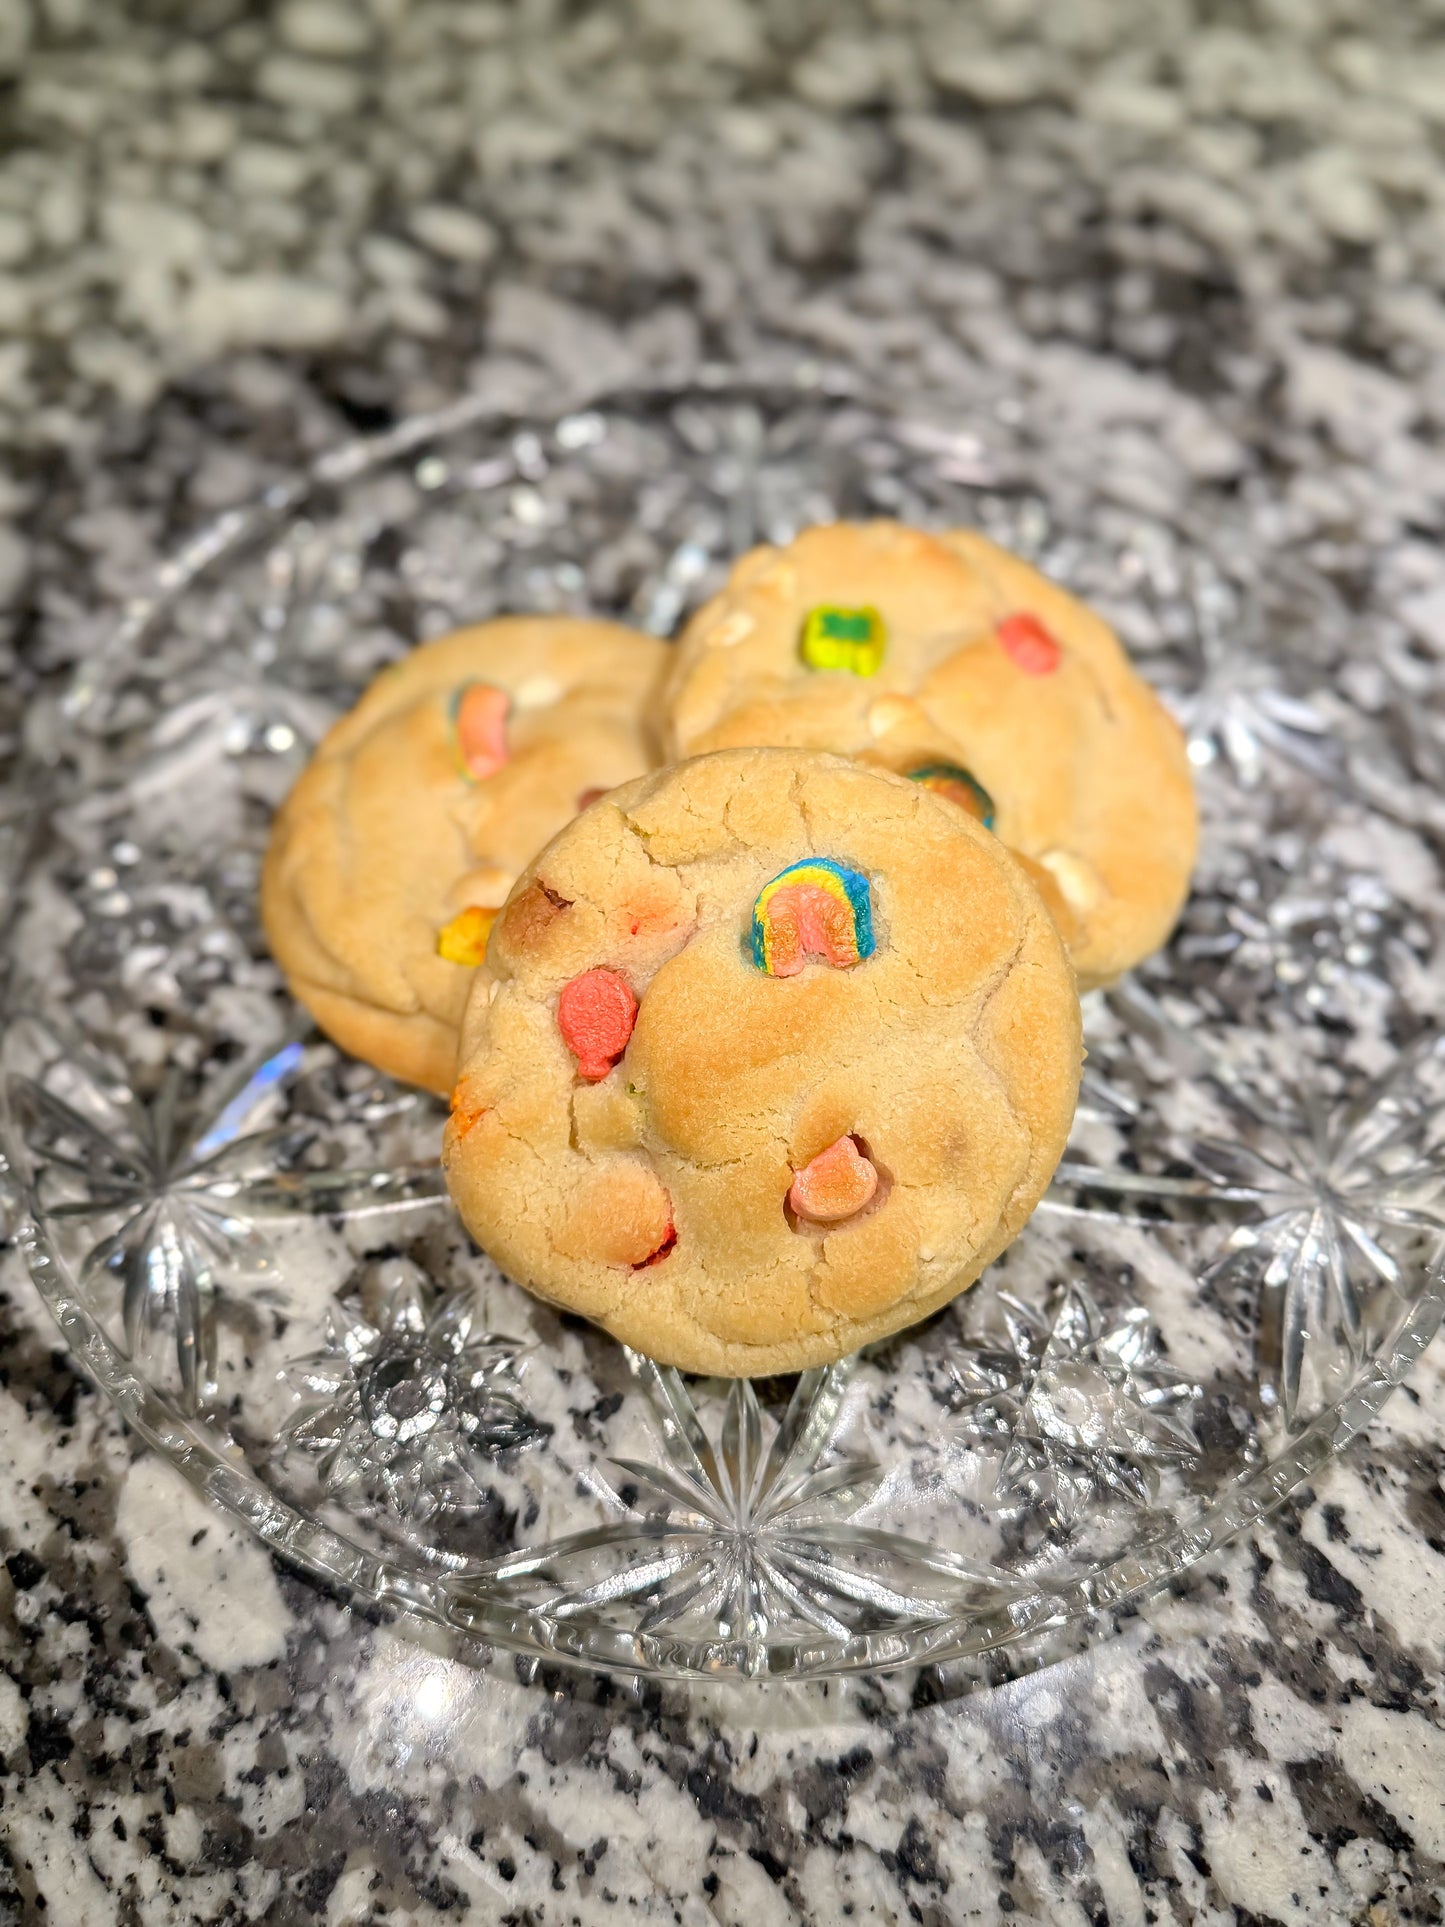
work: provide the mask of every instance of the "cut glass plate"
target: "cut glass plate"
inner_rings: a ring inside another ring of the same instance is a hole
[[[1274,554],[1217,502],[1188,526],[1143,515],[995,422],[951,422],[946,405],[886,405],[811,371],[606,398],[552,420],[504,418],[477,401],[343,450],[196,536],[31,734],[60,748],[19,772],[0,850],[16,901],[6,949],[3,1114],[9,1205],[34,1278],[72,1349],[141,1435],[265,1542],[319,1576],[497,1646],[647,1673],[816,1675],[993,1655],[1004,1665],[1170,1580],[1310,1478],[1368,1421],[1431,1338],[1445,1305],[1445,1046],[1439,1041],[1441,860],[1427,775],[1442,759],[1437,713],[1372,676],[1368,713],[1346,696],[1371,629],[1302,554]],[[255,891],[271,814],[319,735],[377,671],[419,640],[504,610],[598,612],[667,633],[719,583],[732,555],[821,519],[881,513],[935,526],[970,522],[1031,557],[1110,616],[1187,729],[1205,826],[1195,891],[1173,942],[1123,985],[1085,1000],[1089,1061],[1076,1129],[1054,1188],[1018,1242],[975,1288],[930,1321],[829,1370],[749,1385],[683,1379],[527,1297],[468,1243],[438,1181],[439,1105],[343,1057],[301,1019],[261,941]]]

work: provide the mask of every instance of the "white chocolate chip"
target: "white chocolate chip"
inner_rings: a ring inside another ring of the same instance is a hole
[[[732,647],[743,641],[756,627],[754,618],[744,610],[736,610],[724,617],[707,632],[706,641],[709,647]]]
[[[488,1000],[489,1004],[493,1003],[496,999],[502,987],[500,979],[494,979],[489,986],[488,995]]]
[[[452,888],[452,898],[459,906],[498,909],[505,901],[516,879],[516,874],[497,866],[483,865],[467,873]]]
[[[1054,850],[1045,853],[1037,860],[1054,878],[1066,903],[1075,911],[1086,912],[1097,904],[1103,894],[1102,882],[1092,865],[1072,853]]]
[[[928,538],[920,532],[902,525],[885,523],[876,525],[870,532],[872,540],[880,547],[888,550],[900,557],[906,557],[920,553],[928,543]]]
[[[917,724],[926,720],[918,704],[911,698],[899,695],[885,695],[875,700],[870,706],[867,717],[870,733],[877,740],[897,728],[909,724]]]
[[[561,684],[553,677],[545,674],[538,674],[527,679],[517,687],[514,697],[515,706],[519,709],[527,710],[545,707],[557,701],[563,692]]]

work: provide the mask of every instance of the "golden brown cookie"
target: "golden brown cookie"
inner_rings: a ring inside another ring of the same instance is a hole
[[[262,911],[268,939],[295,995],[339,1044],[396,1077],[445,1093],[453,1086],[457,1033],[470,979],[494,915],[527,861],[592,797],[641,773],[655,762],[644,720],[664,658],[664,644],[615,624],[562,617],[510,617],[467,628],[420,647],[382,674],[327,735],[276,817],[263,874]]]
[[[678,757],[745,743],[792,745],[841,752],[925,781],[989,824],[1026,863],[1063,932],[1083,988],[1110,981],[1165,941],[1187,892],[1196,846],[1196,804],[1181,732],[1099,616],[1016,557],[969,530],[930,535],[881,520],[808,529],[785,549],[758,548],[736,563],[726,587],[687,624],[663,691],[666,748]]]
[[[1081,1068],[1080,1021],[1071,968],[1056,929],[1025,873],[1000,843],[948,801],[898,777],[837,757],[778,749],[725,751],[663,770],[613,792],[569,824],[525,871],[498,919],[468,1003],[444,1158],[450,1190],[470,1231],[511,1277],[665,1363],[734,1377],[793,1370],[828,1362],[924,1316],[969,1283],[1021,1228],[1051,1177],[1070,1127]]]

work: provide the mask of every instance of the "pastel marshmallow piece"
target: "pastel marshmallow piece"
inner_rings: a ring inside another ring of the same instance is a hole
[[[814,671],[836,671],[864,677],[874,676],[881,666],[886,649],[886,627],[880,613],[872,607],[846,607],[824,604],[812,608],[804,618],[799,637],[799,654],[804,664]]]
[[[599,965],[571,980],[559,994],[557,1020],[563,1039],[577,1060],[577,1075],[589,1083],[605,1079],[625,1050],[636,1021],[638,1002],[629,984],[619,972]]]
[[[1039,618],[1027,612],[1017,612],[1004,617],[996,624],[996,633],[1001,646],[1014,664],[1024,673],[1035,676],[1043,676],[1056,672],[1062,659],[1061,647]]]
[[[645,1269],[662,1262],[668,1257],[676,1245],[677,1239],[676,1227],[669,1206],[667,1222],[661,1237],[655,1248],[650,1254],[633,1265],[634,1270]]]
[[[474,781],[484,780],[505,766],[509,758],[506,736],[506,724],[510,703],[506,692],[486,684],[471,683],[461,691],[457,701],[455,722],[458,750],[465,772]]]
[[[464,909],[439,930],[436,941],[436,953],[445,960],[466,968],[475,968],[483,961],[491,928],[495,920],[496,910],[474,905]]]
[[[552,1232],[557,1252],[590,1262],[636,1270],[662,1261],[677,1241],[669,1192],[648,1164],[633,1157],[611,1155],[589,1164],[579,1177]]]
[[[835,1223],[853,1216],[866,1207],[877,1193],[879,1178],[875,1166],[860,1150],[856,1139],[845,1135],[823,1150],[796,1172],[788,1193],[788,1205],[798,1218],[815,1223]]]

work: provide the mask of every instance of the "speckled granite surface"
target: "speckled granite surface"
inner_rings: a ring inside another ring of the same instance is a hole
[[[9,0],[0,6],[0,423],[17,456],[0,474],[0,601],[15,618],[7,703],[87,648],[180,532],[333,440],[478,385],[521,395],[770,350],[820,354],[1005,409],[1106,472],[1118,499],[1171,504],[1225,490],[1394,626],[1427,689],[1445,652],[1445,320],[1445,11],[1299,0],[1191,9],[1178,0],[839,5],[573,7],[303,0],[268,11],[225,0],[120,8]],[[0,1299],[0,1921],[681,1921],[1398,1922],[1445,1918],[1445,1376],[1438,1351],[1322,1487],[1103,1647],[989,1693],[923,1680],[687,1695],[463,1665],[274,1567],[134,1445],[62,1353],[9,1254]]]

